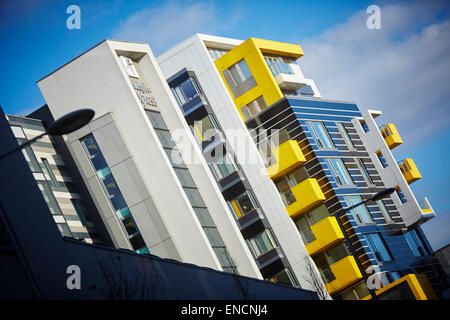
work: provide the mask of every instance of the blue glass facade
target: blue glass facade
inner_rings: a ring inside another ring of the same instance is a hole
[[[316,178],[326,198],[324,203],[329,215],[335,215],[345,208],[362,201],[391,186],[386,186],[380,177],[351,120],[362,116],[357,104],[298,97],[286,97],[271,106],[256,118],[246,123],[248,128],[288,130],[289,138],[298,142],[307,161],[304,165],[308,178]],[[411,273],[426,273],[432,285],[435,271],[432,263],[431,248],[419,226],[408,233],[404,233],[407,229],[391,197],[397,196],[394,192],[381,203],[369,202],[348,212],[341,220],[353,247],[354,248],[365,271],[371,265],[378,265],[381,272],[385,272],[387,281],[395,281],[398,277]],[[325,265],[321,256],[313,258],[321,271],[326,270],[325,266],[321,269],[320,264]],[[348,254],[352,251],[347,248]]]

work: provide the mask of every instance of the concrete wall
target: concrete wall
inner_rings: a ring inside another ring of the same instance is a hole
[[[370,111],[364,111],[362,114],[365,122],[369,129],[368,133],[364,131],[357,118],[352,121],[372,160],[383,181],[387,188],[399,186],[407,200],[407,203],[402,203],[395,193],[391,197],[404,222],[407,227],[411,226],[420,222],[424,222],[422,210],[412,191],[398,166],[397,161],[385,141],[379,129],[377,124]],[[389,165],[385,169],[380,162],[376,153],[379,149]],[[381,114],[377,111],[377,115]]]

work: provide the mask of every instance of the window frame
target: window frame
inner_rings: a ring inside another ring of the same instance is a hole
[[[342,158],[326,158],[326,161],[332,174],[335,179],[336,183],[338,184],[338,188],[344,188],[355,187],[355,183]],[[343,176],[342,178],[338,170],[339,168],[342,173],[344,173],[344,178]],[[344,180],[347,180],[351,183],[344,183]],[[336,166],[335,163],[339,163],[339,166]],[[342,165],[340,168],[338,167]]]
[[[366,241],[369,248],[373,254],[374,257],[378,264],[381,264],[386,262],[388,263],[394,261],[394,259],[381,233],[377,232],[372,232],[374,233],[364,233],[363,236]],[[385,258],[383,258],[383,254],[379,249],[376,244],[370,236],[374,236],[378,237],[379,241],[383,246],[384,251],[388,255],[389,259],[390,260],[385,260]],[[378,255],[376,254],[379,253]]]
[[[121,55],[120,57],[124,66],[124,67],[127,72],[128,76],[130,76],[134,78],[139,78],[139,75],[132,59],[128,57],[124,56]]]
[[[334,150],[336,149],[336,145],[333,140],[330,134],[323,121],[317,120],[307,120],[306,122],[307,126],[313,137],[315,142],[319,149],[324,150]],[[327,139],[322,139],[322,135],[320,134],[320,130],[318,131],[316,127],[313,126],[318,123],[321,127],[321,128],[325,135],[326,136],[323,137]],[[332,147],[325,147],[324,142],[321,140],[327,140],[331,146]]]
[[[275,242],[270,230],[268,229],[264,229],[264,230],[260,232],[252,237],[246,240],[249,245],[250,248],[252,253],[256,259],[257,259],[272,250],[276,248],[277,248],[276,242]],[[268,250],[264,251],[257,240],[257,236],[261,236],[266,235],[271,247]]]
[[[352,209],[349,211],[352,213],[356,220],[358,225],[367,225],[376,224],[374,219],[372,215],[367,207],[365,203],[364,203],[359,206]],[[359,203],[363,201],[361,195],[343,195],[344,199],[348,207],[350,207]],[[370,219],[369,223],[364,219],[362,219],[366,216],[360,214],[359,210],[360,210],[364,207],[364,211],[368,214],[367,215]],[[356,202],[352,201],[357,197],[358,198],[358,202]]]
[[[241,59],[241,60],[237,62],[225,70],[228,72],[228,73],[235,87],[237,87],[247,80],[253,77],[253,75],[245,59]],[[243,61],[244,62],[247,69],[250,75],[250,76],[246,78],[241,66],[242,66]],[[232,69],[235,70],[240,79],[235,79],[235,77],[233,74]],[[236,81],[239,80],[239,82]]]

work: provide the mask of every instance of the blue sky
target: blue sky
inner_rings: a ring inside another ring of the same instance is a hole
[[[282,1],[186,1],[182,0],[162,1],[135,1],[127,0],[105,1],[2,0],[0,4],[0,37],[2,45],[0,60],[2,73],[0,89],[0,103],[7,113],[27,114],[45,103],[35,82],[76,56],[106,38],[148,42],[156,55],[196,32],[246,39],[250,36],[301,44],[306,55],[298,61],[306,76],[314,79],[324,97],[357,102],[361,109],[378,109],[383,111],[382,121],[395,123],[405,143],[393,151],[397,159],[412,157],[424,177],[411,186],[417,198],[428,197],[438,216],[423,226],[433,247],[437,249],[450,242],[450,200],[449,146],[450,132],[449,92],[450,62],[448,55],[450,47],[450,22],[448,1]],[[367,15],[365,10],[372,3],[381,7],[381,30],[368,30],[365,25]],[[66,29],[66,8],[74,3],[81,8],[81,30]]]

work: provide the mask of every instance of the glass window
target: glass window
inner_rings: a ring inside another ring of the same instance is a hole
[[[12,124],[11,129],[15,137],[17,138],[26,139],[25,133],[24,132],[21,126],[13,126]]]
[[[360,123],[364,131],[365,132],[369,132],[369,128],[365,122],[364,121],[360,121]]]
[[[312,96],[314,95],[314,92],[311,86],[307,85],[303,85],[300,89],[297,90],[297,95],[301,95]]]
[[[315,240],[317,240],[316,239],[313,233],[307,220],[306,216],[303,216],[295,221],[295,223],[304,243],[304,244],[308,244]]]
[[[377,153],[377,156],[383,168],[385,168],[389,165],[388,164],[382,153],[379,150]]]
[[[368,171],[366,166],[363,161],[359,158],[357,158],[357,161],[361,170],[361,172],[365,179],[369,184],[373,184],[373,181]]]
[[[31,148],[31,147],[28,146],[24,148],[23,147],[22,151],[27,162],[32,172],[41,172],[41,168]]]
[[[145,246],[144,247],[137,249],[136,252],[140,254],[150,254],[150,253],[149,249]]]
[[[133,61],[129,58],[124,56],[120,56],[120,57],[127,72],[129,76],[136,77],[134,78],[139,78],[139,76],[137,71],[133,63]]]
[[[287,180],[288,179],[283,178],[276,182],[276,185],[278,189],[284,203],[286,207],[296,201],[296,199],[293,193]]]
[[[262,232],[258,234],[254,237],[247,240],[249,242],[253,252],[256,258],[275,248],[275,245],[271,234],[269,230],[267,229]]]
[[[359,225],[360,224],[368,223],[372,223],[374,222],[372,217],[369,212],[365,204],[362,204],[358,206],[351,210],[352,213],[355,217]],[[353,196],[344,196],[345,202],[347,203],[347,207],[350,207],[359,203],[363,201],[361,197],[362,196],[355,196],[351,195]]]
[[[45,171],[49,177],[50,181],[49,182],[51,186],[57,186],[58,184],[58,183],[54,174],[50,167],[50,165],[47,159],[43,158],[41,158],[42,163],[45,170]]]
[[[106,161],[101,153],[99,148],[93,136],[89,134],[89,136],[83,139],[82,141],[90,158],[91,162],[93,166],[96,171],[100,171],[108,166],[106,162]]]
[[[335,276],[332,271],[324,253],[314,257],[313,259],[319,271],[321,277],[324,283],[326,284],[336,279]]]
[[[270,139],[264,139],[266,140],[260,142],[258,145],[258,150],[263,159],[264,163],[266,167],[270,166],[276,163],[277,161],[272,152],[272,147]]]
[[[135,236],[129,239],[132,246],[134,250],[136,250],[141,249],[145,247],[146,248],[145,242],[140,234],[136,234]]]
[[[421,238],[415,229],[410,231],[404,234],[404,236],[409,246],[413,253],[416,257],[424,256],[428,255],[427,251],[424,246]]]
[[[289,64],[294,62],[293,61],[295,60],[283,57],[265,56],[265,60],[271,71],[274,77],[281,73],[282,74],[293,74],[293,72]]]
[[[217,178],[220,180],[225,177],[236,171],[236,167],[233,160],[232,159],[228,154],[225,154],[225,156],[210,163]]]
[[[71,237],[72,237],[72,234],[67,224],[63,223],[57,223],[57,226],[62,236]]]
[[[183,188],[192,206],[202,207],[206,206],[205,205],[201,196],[198,190],[196,189],[188,188],[184,187],[186,188]]]
[[[137,233],[137,229],[133,220],[130,215],[122,220],[123,227],[124,225],[126,232],[127,230],[128,235],[132,235],[136,233]]]
[[[183,187],[191,187],[195,188],[196,186],[194,181],[192,177],[187,169],[179,168],[174,168],[176,174],[178,178],[178,179]]]
[[[273,276],[274,279],[276,283],[279,283],[295,287],[296,285],[296,283],[289,269],[290,268],[285,268],[285,269],[278,273]]]
[[[314,209],[307,214],[311,221],[311,224],[314,224],[328,217],[329,217],[329,213],[325,205],[322,204],[322,205]]]
[[[204,227],[203,229],[210,243],[213,247],[215,246],[219,246],[224,247],[225,245],[216,227]]]
[[[383,200],[378,200],[377,203],[387,223],[393,222],[393,221],[392,217]]]
[[[153,127],[159,129],[163,129],[168,130],[168,129],[160,112],[153,111],[149,110],[145,110],[146,113]]]
[[[352,141],[348,133],[348,132],[343,123],[339,122],[336,122],[337,126],[346,143],[349,148],[354,148],[353,142]]]
[[[330,168],[331,172],[334,176],[339,186],[343,186],[354,185],[353,180],[352,180],[350,175],[347,170],[347,169],[342,160],[343,159],[333,158],[328,158],[327,161]]]
[[[262,95],[245,106],[241,108],[242,113],[244,114],[245,120],[248,120],[252,118],[257,114],[268,107],[263,96]]]
[[[400,188],[396,188],[396,193],[399,199],[402,203],[406,203],[407,201],[407,200],[402,191]]]
[[[183,160],[181,155],[178,150],[174,149],[172,149],[164,148],[164,150],[171,163],[172,166],[175,167],[186,168],[186,167]]]
[[[392,271],[390,273],[389,271],[390,278],[392,279],[392,283],[393,282],[401,278],[401,275],[399,271]]]
[[[199,220],[202,227],[215,227],[215,225],[207,209],[205,208],[193,207],[194,210]]]
[[[214,48],[208,48],[208,51],[212,59],[215,60],[219,58],[228,52],[229,52],[229,50]]]
[[[176,87],[171,89],[173,92],[180,106],[181,106],[198,96],[200,92],[197,85],[195,80],[191,78],[189,78]]]
[[[385,262],[392,261],[392,257],[387,248],[382,237],[379,233],[369,233],[363,235],[366,240],[367,243],[370,250],[374,255],[376,260],[379,262]]]
[[[159,129],[155,129],[155,131],[163,147],[169,148],[173,148],[175,147],[175,143],[173,141],[170,133],[169,132],[169,131]]]
[[[38,182],[38,186],[50,210],[53,215],[58,214],[62,214],[52,191],[48,185],[47,182]]]
[[[342,244],[337,245],[326,251],[327,257],[328,255],[330,265],[335,263],[340,260],[348,256],[349,254],[347,249],[344,243],[340,243]]]
[[[219,130],[218,131],[218,126],[213,116],[209,115],[199,121],[196,121],[193,126],[193,131],[199,142],[211,140],[212,135],[213,137]]]
[[[213,249],[223,269],[227,271],[228,272],[233,272],[235,268],[234,267],[234,264],[226,248],[222,247],[213,247]],[[233,268],[229,268],[232,267],[233,267]]]
[[[243,82],[248,79],[252,77],[252,75],[246,62],[243,58],[242,60],[237,63],[229,68],[227,69],[235,85],[236,86],[240,85]]]
[[[245,215],[249,213],[255,209],[256,207],[255,201],[254,201],[253,197],[249,191],[247,191],[242,194],[236,198],[236,203],[237,203],[242,214]]]
[[[326,128],[322,122],[318,121],[306,121],[307,125],[313,136],[319,148],[324,149],[330,149],[335,148],[335,146]]]
[[[87,222],[84,214],[82,208],[81,210],[81,205],[77,199],[71,199],[72,204],[79,219],[83,226],[86,226]]]
[[[297,169],[290,174],[289,174],[288,178],[291,185],[292,186],[294,186],[308,178],[308,175],[306,169],[303,167],[301,167]]]

